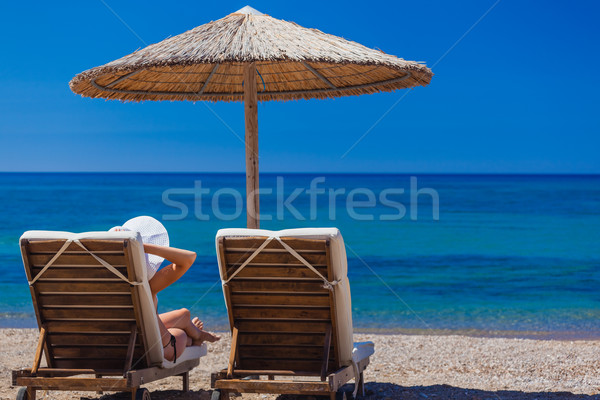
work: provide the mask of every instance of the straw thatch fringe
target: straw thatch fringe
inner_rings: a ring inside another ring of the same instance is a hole
[[[82,72],[69,83],[73,91],[87,97],[99,97],[129,101],[158,100],[184,100],[241,101],[243,90],[243,63],[257,62],[258,100],[282,100],[335,97],[387,91],[429,84],[433,73],[423,64],[405,60],[317,30],[304,28],[294,23],[276,19],[266,15],[252,15],[235,13],[164,40],[104,65]]]

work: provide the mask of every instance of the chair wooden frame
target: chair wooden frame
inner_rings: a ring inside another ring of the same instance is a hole
[[[235,272],[265,241],[265,237],[219,237],[217,247],[222,276],[225,281],[224,292],[232,335],[230,354],[227,368],[212,374],[213,399],[228,399],[231,393],[255,393],[325,395],[335,399],[339,389],[355,376],[354,367],[341,364],[337,350],[335,300],[333,293],[323,286],[323,281],[274,240],[247,263],[243,270]],[[281,238],[331,282],[333,278],[330,241],[326,239]],[[369,357],[357,362],[359,375],[356,381],[360,390],[364,388],[363,372],[369,364]]]
[[[130,391],[132,400],[150,399],[149,392],[139,387],[147,383],[172,376],[182,376],[183,391],[189,391],[189,371],[199,364],[199,359],[187,360],[169,368],[151,365],[148,356],[148,347],[140,310],[138,292],[134,286],[118,278],[75,243],[71,243],[67,248],[30,288],[36,317],[40,331],[34,358],[31,368],[12,371],[12,386],[24,386],[17,396],[17,400],[35,400],[37,390],[86,391]],[[81,243],[92,252],[111,264],[131,281],[135,280],[129,240],[82,240]],[[20,244],[27,277],[30,282],[65,244],[65,240],[32,240],[22,239]],[[48,367],[40,367],[43,354]]]

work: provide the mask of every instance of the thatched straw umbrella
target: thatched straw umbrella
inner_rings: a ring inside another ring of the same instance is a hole
[[[137,51],[107,64],[84,71],[73,78],[69,85],[73,91],[86,97],[116,99],[124,101],[173,100],[245,101],[245,122],[247,197],[247,225],[251,228],[259,227],[258,168],[258,134],[257,101],[326,98],[373,93],[426,85],[431,81],[432,71],[422,64],[405,60],[317,30],[304,28],[294,23],[272,18],[247,6],[234,13]]]

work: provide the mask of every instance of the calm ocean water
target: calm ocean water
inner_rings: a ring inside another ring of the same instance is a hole
[[[276,174],[262,174],[261,187],[273,191],[261,197],[261,210],[272,219],[262,221],[262,228],[273,229],[313,226],[337,226],[347,243],[355,329],[397,332],[459,332],[472,334],[545,337],[600,338],[600,176],[417,175],[418,189],[433,188],[439,196],[439,219],[434,217],[432,196],[423,192],[417,197],[418,205],[410,205],[410,175],[283,175],[283,188]],[[214,237],[218,228],[245,226],[245,213],[236,213],[236,199],[231,190],[215,194],[219,188],[232,188],[244,194],[244,174],[0,174],[0,273],[0,326],[34,326],[31,300],[20,257],[17,238],[28,229],[80,231],[105,230],[137,215],[151,215],[162,221],[170,232],[172,245],[194,250],[199,254],[195,265],[180,281],[160,294],[161,311],[184,306],[201,316],[212,329],[226,329],[226,316],[215,258]],[[305,191],[315,177],[322,177],[317,186],[326,190],[315,195],[311,209],[311,198]],[[346,202],[353,188],[355,201],[363,201],[362,207],[347,211]],[[217,198],[220,213],[229,220],[217,219],[210,207]],[[211,192],[195,199],[193,192],[199,193],[199,183]],[[387,192],[387,204],[380,201],[381,192],[387,189],[405,189]],[[339,190],[335,200],[331,199],[330,190]],[[288,199],[287,207],[276,200]],[[407,214],[399,219],[403,206]],[[368,192],[374,195],[370,206]],[[186,207],[188,215],[179,216]]]

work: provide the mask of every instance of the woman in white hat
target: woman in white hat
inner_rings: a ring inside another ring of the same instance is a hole
[[[145,216],[140,216],[127,221],[123,226],[111,228],[111,230],[127,230],[139,232],[142,238],[146,255],[147,276],[156,307],[158,303],[157,293],[169,286],[176,281],[192,266],[196,256],[194,252],[177,248],[169,247],[169,240],[167,231],[159,221],[151,217]],[[203,322],[196,317],[192,320],[189,309],[183,308],[158,315],[159,327],[162,339],[162,344],[164,348],[164,355],[167,360],[176,361],[178,355],[182,354],[186,346],[198,345],[205,341],[214,342],[221,338],[217,335],[203,330]],[[171,264],[159,269],[165,258]]]

